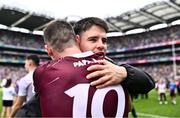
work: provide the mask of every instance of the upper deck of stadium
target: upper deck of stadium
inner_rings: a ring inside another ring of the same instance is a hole
[[[139,10],[128,11],[119,15],[115,17],[110,17],[103,19],[106,20],[108,24],[110,29],[109,32],[120,32],[124,33],[131,30],[136,29],[140,29],[149,30],[149,28],[155,25],[162,24],[171,25],[171,23],[177,20],[180,20],[180,0],[171,0],[167,1],[161,1],[150,4],[147,5],[142,8],[138,9]],[[11,27],[15,27],[27,29],[30,31],[41,31],[45,27],[47,23],[55,18],[42,14],[33,13],[29,11],[24,10],[17,8],[13,8],[6,6],[1,6],[0,9],[0,24],[4,25],[11,28]],[[67,20],[68,16],[64,19]],[[74,22],[73,20],[72,23]]]

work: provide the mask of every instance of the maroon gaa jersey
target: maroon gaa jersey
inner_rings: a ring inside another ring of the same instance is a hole
[[[42,115],[42,117],[73,117],[77,118],[90,117],[128,117],[128,106],[129,102],[128,95],[124,88],[120,84],[115,86],[111,86],[101,89],[97,89],[90,85],[90,81],[94,80],[87,80],[85,76],[89,73],[86,68],[93,64],[98,64],[98,60],[104,59],[98,54],[92,54],[87,57],[87,53],[83,53],[78,57],[68,56],[64,58],[57,60],[51,61],[37,68],[34,74],[34,81],[35,91],[39,94],[40,98],[40,104]]]

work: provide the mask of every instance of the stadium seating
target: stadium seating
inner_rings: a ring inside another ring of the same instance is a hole
[[[173,61],[176,60],[176,64],[178,65],[180,61],[180,33],[178,30],[180,26],[176,25],[170,27],[152,31],[136,34],[127,35],[115,37],[108,37],[108,56],[112,58],[113,60],[119,64],[124,63],[128,63],[138,67],[146,71],[151,74],[155,80],[161,79],[159,78],[169,79],[173,77]],[[37,54],[40,56],[41,60],[45,61],[50,59],[43,48],[43,37],[39,35],[28,34],[1,29],[0,30],[0,63],[4,65],[0,66],[1,70],[0,72],[1,78],[8,76],[12,78],[17,79],[21,77],[25,72],[23,68],[24,60],[26,55],[33,54]],[[175,50],[175,55],[173,55],[172,49],[173,45]]]

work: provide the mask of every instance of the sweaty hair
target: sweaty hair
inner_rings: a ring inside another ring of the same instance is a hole
[[[66,48],[71,47],[71,46],[76,44],[75,41],[75,34],[73,29],[71,25],[65,21],[55,20],[53,21],[51,21],[44,30],[44,41],[45,43],[50,45],[55,50],[59,52],[61,52]]]
[[[37,55],[30,55],[25,58],[28,60],[32,60],[35,66],[39,66],[40,59],[39,58]]]
[[[11,79],[7,79],[6,82],[7,83],[3,86],[6,88],[8,88],[11,84]]]
[[[89,18],[85,18],[75,23],[74,28],[75,33],[76,35],[80,35],[81,33],[86,31],[90,29],[91,27],[95,25],[96,26],[98,26],[102,28],[106,31],[106,34],[108,32],[108,28],[107,23],[103,20],[99,18],[95,17],[87,17]]]

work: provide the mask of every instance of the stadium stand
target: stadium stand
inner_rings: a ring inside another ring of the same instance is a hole
[[[175,25],[177,26],[173,26],[157,30],[136,34],[123,36],[115,37],[110,37],[109,44],[109,51],[108,56],[112,58],[112,59],[120,64],[121,63],[128,63],[137,67],[141,68],[152,75],[154,79],[158,80],[162,78],[163,79],[170,79],[174,77],[173,74],[173,62],[175,59],[177,67],[179,65],[180,59],[179,61],[180,54],[179,50],[180,34],[178,30],[180,27],[179,25]],[[175,51],[175,55],[173,56],[173,46],[174,44]]]
[[[41,62],[46,61],[51,59],[49,57],[43,48],[43,40],[42,36],[39,35],[29,34],[18,32],[8,30],[0,29],[0,67],[1,69],[0,74],[0,78],[2,79],[7,77],[12,78],[13,82],[15,82],[24,75],[26,74],[26,72],[23,67],[24,63],[25,57],[31,54],[35,54],[39,56],[41,58]]]
[[[178,67],[180,64],[180,33],[178,30],[180,29],[180,25],[170,25],[174,21],[180,19],[180,2],[177,0],[170,0],[168,1],[158,2],[148,5],[141,9],[127,12],[120,15],[116,17],[105,18],[105,19],[109,25],[110,32],[119,31],[124,33],[129,30],[134,29],[141,28],[146,29],[146,32],[135,34],[126,35],[113,37],[109,37],[108,48],[108,56],[110,57],[116,62],[120,64],[123,63],[128,63],[132,65],[136,66],[144,70],[154,77],[156,81],[162,78],[167,80],[173,78],[174,76],[172,71],[174,66],[174,62]],[[38,30],[42,30],[48,22],[54,19],[50,17],[33,13],[15,8],[10,8],[6,6],[2,6],[0,9],[0,24],[6,25],[10,29],[0,29],[0,79],[9,76],[15,80],[19,78],[26,73],[24,69],[23,70],[24,59],[26,55],[33,54],[38,54],[42,62],[50,59],[43,48],[43,39],[41,35],[36,35],[31,32]],[[168,27],[161,29],[151,31],[149,28],[154,25],[158,24],[160,23],[166,23]],[[11,27],[17,27],[29,29],[30,33],[23,33],[14,31],[10,31]],[[177,71],[180,69],[179,67]],[[74,24],[74,22],[71,23]]]

